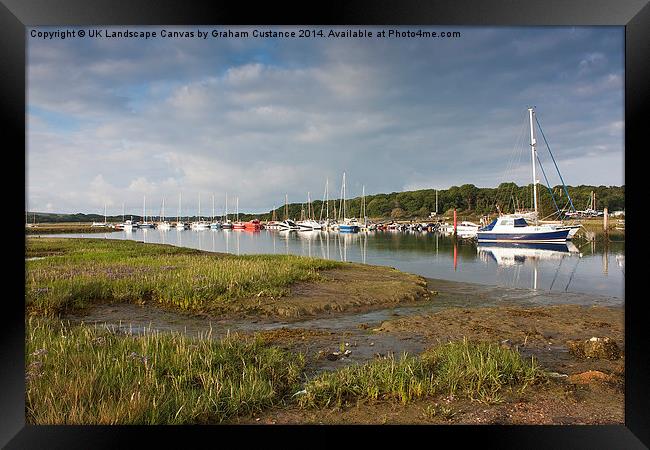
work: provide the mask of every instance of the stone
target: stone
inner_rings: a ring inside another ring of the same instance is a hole
[[[614,360],[621,358],[621,352],[617,344],[613,340],[608,337],[601,338],[599,337],[593,337],[584,341],[567,341],[567,347],[572,354],[580,358],[588,358]]]
[[[575,384],[587,384],[595,382],[612,382],[615,380],[612,376],[599,371],[593,370],[588,371],[572,375],[568,377],[568,382]]]

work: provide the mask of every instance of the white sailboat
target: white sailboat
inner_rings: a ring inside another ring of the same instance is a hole
[[[479,242],[531,242],[535,243],[548,242],[563,242],[567,241],[570,229],[566,227],[544,224],[540,225],[537,220],[538,214],[537,188],[536,169],[536,143],[533,124],[534,109],[528,107],[530,123],[530,138],[532,165],[533,191],[533,197],[535,224],[532,225],[527,222],[527,219],[520,214],[506,215],[502,215],[495,219],[487,226],[477,231],[477,237]]]
[[[296,223],[300,228],[302,230],[312,231],[315,230],[321,230],[322,225],[313,218],[311,202],[310,194],[308,191],[307,200],[307,219],[303,220]]]
[[[209,223],[203,220],[201,216],[201,196],[199,192],[198,214],[198,220],[194,222],[190,225],[192,230],[201,231],[209,229]]]
[[[171,225],[166,219],[164,211],[165,200],[163,196],[162,204],[161,215],[159,223],[157,224],[157,228],[161,230],[166,231],[171,229]]]
[[[154,224],[151,222],[147,222],[146,217],[146,196],[147,195],[143,196],[143,221],[137,226],[140,228],[146,229],[150,228],[154,228]]]
[[[221,227],[221,223],[215,219],[215,210],[214,195],[212,195],[212,219],[210,225],[210,229],[220,229]]]
[[[226,192],[225,201],[225,216],[223,221],[221,224],[221,228],[224,229],[232,229],[232,223],[228,218],[228,200],[227,202],[228,196]]]
[[[282,231],[295,231],[300,230],[300,228],[295,221],[289,219],[288,214],[288,195],[285,194],[285,217],[283,221],[276,223],[277,227]]]
[[[181,220],[181,214],[182,208],[181,210],[182,197],[182,193],[179,193],[179,204],[177,217],[177,221],[175,227],[178,230],[184,230],[188,228],[186,224],[182,221]]]
[[[109,227],[109,225],[107,222],[106,203],[104,205],[104,221],[102,222],[93,222],[91,226],[94,227]]]

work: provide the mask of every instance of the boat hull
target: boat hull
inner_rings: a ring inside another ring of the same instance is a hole
[[[341,224],[337,227],[339,232],[348,233],[354,233],[359,232],[359,226],[355,225],[351,225]]]
[[[518,233],[510,232],[503,232],[481,231],[477,232],[477,238],[479,242],[525,242],[532,243],[555,242],[566,242],[569,233],[569,229],[558,230],[537,232],[522,232]]]

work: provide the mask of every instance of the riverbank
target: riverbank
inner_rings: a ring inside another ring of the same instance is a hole
[[[399,349],[416,346],[423,349],[421,354],[449,343],[459,343],[466,339],[472,342],[490,342],[502,349],[514,351],[525,361],[535,361],[544,371],[543,381],[529,384],[523,389],[499,389],[496,398],[482,400],[447,391],[408,401],[391,401],[389,395],[371,399],[359,394],[345,404],[333,403],[324,408],[301,408],[296,406],[271,409],[248,419],[239,417],[237,423],[287,424],[298,423],[321,424],[577,424],[622,424],[624,420],[624,316],[622,307],[597,307],[570,305],[532,307],[501,306],[472,308],[450,308],[433,314],[394,318],[367,330],[369,340],[363,340],[353,333],[344,337],[352,353],[363,351],[363,346],[388,340],[397,354]],[[313,364],[337,349],[335,339],[327,340],[312,330],[308,333],[300,330],[271,333],[274,344],[293,351],[325,348],[312,352]],[[588,341],[594,337],[611,339],[621,354],[611,355],[592,354],[590,358],[571,351],[573,344]],[[391,355],[390,351],[375,345],[371,347],[378,350],[369,364]],[[343,359],[339,363],[338,372],[344,371],[348,364]],[[471,377],[474,372],[469,369],[462,378]],[[369,370],[362,365],[362,372]]]
[[[50,234],[81,233],[103,233],[116,231],[116,229],[104,227],[94,227],[89,223],[44,223],[40,224],[31,224],[25,227],[25,235]]]
[[[26,252],[26,265],[28,332],[26,368],[29,423],[611,423],[623,422],[623,309],[584,294],[557,294],[424,279],[388,268],[281,255],[233,256],[164,245],[97,239],[28,238]],[[584,341],[594,337],[609,337],[621,351],[616,359],[586,358],[568,351],[569,341]],[[217,388],[227,384],[238,396],[221,397]],[[599,307],[555,304],[559,301],[603,305]],[[252,370],[241,379],[241,363]]]
[[[288,317],[298,317],[330,311],[354,311],[366,308],[386,307],[400,303],[426,300],[429,296],[424,279],[389,268],[286,255],[253,255],[239,256],[213,253],[173,246],[126,241],[95,239],[28,238],[26,251],[27,263],[26,305],[29,314],[52,317],[98,304],[117,303],[147,304],[183,311],[208,318],[246,315]]]

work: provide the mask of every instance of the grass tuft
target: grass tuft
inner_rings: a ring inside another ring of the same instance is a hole
[[[26,418],[30,424],[184,424],[219,423],[235,416],[253,414],[280,403],[297,388],[304,366],[304,358],[264,344],[261,339],[243,339],[233,335],[217,341],[209,336],[193,339],[181,334],[150,332],[136,336],[117,333],[105,327],[71,325],[65,322],[31,318],[27,322],[26,351]]]
[[[95,303],[118,302],[141,303],[146,302],[193,312],[218,312],[232,308],[234,300],[256,296],[279,297],[288,294],[291,284],[301,281],[312,281],[321,279],[318,271],[345,266],[339,262],[286,255],[253,255],[239,256],[224,254],[212,254],[191,249],[129,241],[93,239],[41,238],[27,238],[26,257],[45,257],[26,261],[26,305],[30,315],[55,317],[67,311],[86,307]]]
[[[493,343],[474,343],[464,340],[436,347],[417,357],[404,354],[398,359],[391,355],[362,365],[346,367],[337,371],[321,374],[307,383],[305,387],[306,392],[299,400],[301,407],[324,407],[350,405],[360,401],[372,401],[384,399],[398,400],[405,403],[432,395],[446,393],[489,403],[499,402],[504,388],[516,388],[522,390],[545,377],[533,359],[526,362],[516,350],[503,348]]]

